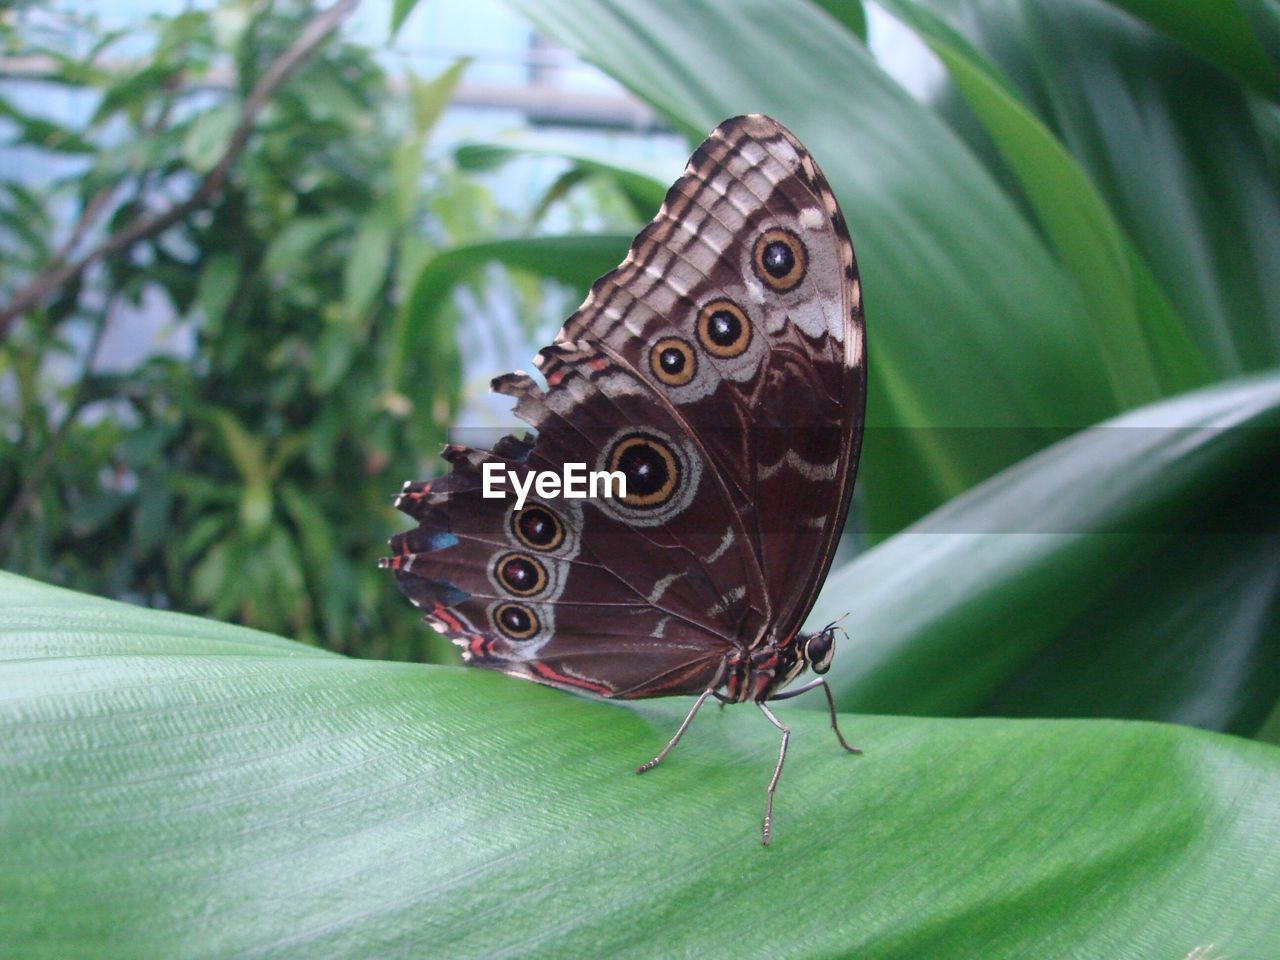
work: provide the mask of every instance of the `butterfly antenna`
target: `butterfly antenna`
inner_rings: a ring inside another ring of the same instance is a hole
[[[851,612],[847,612],[823,628],[823,632],[839,628],[846,639],[849,639],[848,631],[842,625],[844,620],[849,616]]]

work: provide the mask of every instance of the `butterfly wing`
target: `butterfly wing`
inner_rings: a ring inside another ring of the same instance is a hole
[[[746,115],[723,122],[696,151],[655,218],[637,238],[622,266],[596,282],[583,307],[566,322],[560,337],[593,336],[623,356],[677,408],[736,497],[765,585],[765,621],[748,644],[789,637],[808,614],[830,565],[852,492],[865,418],[866,386],[865,335],[860,286],[852,245],[835,197],[813,158],[787,129],[767,117]]]
[[[388,566],[431,624],[461,646],[470,663],[612,698],[699,692],[719,682],[729,654],[792,634],[807,613],[829,565],[851,492],[865,405],[864,332],[852,248],[830,189],[804,148],[783,127],[764,117],[740,117],[722,124],[702,145],[620,267],[598,280],[584,304],[538,358],[546,390],[519,372],[495,379],[494,388],[517,399],[516,414],[537,429],[537,439],[504,438],[491,452],[448,447],[449,476],[407,486],[396,504],[420,525],[393,539]],[[486,463],[523,478],[532,471],[562,472],[567,462],[626,474],[629,495],[621,500],[531,497],[523,509],[481,495]]]
[[[391,566],[402,589],[436,628],[461,646],[469,662],[559,686],[580,689],[608,697],[636,697],[700,691],[712,684],[750,609],[744,585],[750,577],[751,554],[724,548],[742,540],[741,519],[702,451],[646,383],[596,344],[561,342],[543,350],[539,359],[549,387],[544,391],[523,373],[495,379],[495,389],[517,398],[516,414],[539,430],[535,440],[504,439],[491,451],[446,447],[452,470],[446,478],[407,486],[396,504],[420,522],[418,528],[393,538]],[[544,471],[562,475],[565,463],[585,464],[591,470],[627,469],[637,457],[649,465],[649,485],[623,498],[594,500],[532,495],[518,511],[510,500],[483,497],[484,465],[495,464],[521,478]]]

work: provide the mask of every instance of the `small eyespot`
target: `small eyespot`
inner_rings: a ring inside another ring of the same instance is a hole
[[[547,573],[542,564],[535,558],[518,553],[507,553],[499,558],[494,568],[495,575],[500,584],[511,593],[524,597],[533,596],[541,592],[547,586]]]
[[[526,606],[515,603],[504,603],[495,610],[493,617],[495,626],[504,635],[511,639],[518,640],[528,639],[539,632],[540,624],[537,615]]]
[[[539,505],[531,505],[512,514],[512,530],[518,541],[532,549],[545,552],[554,550],[560,546],[564,539],[565,532],[561,520],[551,510]]]
[[[775,291],[786,292],[796,287],[804,277],[807,267],[807,251],[802,241],[790,230],[776,228],[767,231],[758,238],[754,246],[752,261],[754,271],[759,278]]]
[[[747,348],[751,339],[751,326],[743,311],[730,300],[721,299],[708,302],[699,312],[697,323],[698,340],[707,351],[720,358],[732,358],[741,355]]]
[[[677,459],[665,442],[646,434],[633,434],[620,439],[611,450],[608,459],[608,470],[621,471],[625,477],[627,494],[619,502],[632,507],[657,507],[667,502],[676,490],[680,481],[680,469]]]
[[[689,344],[680,338],[670,337],[658,341],[650,352],[650,366],[655,377],[663,383],[672,386],[683,386],[692,380],[696,372],[697,364],[695,355]]]

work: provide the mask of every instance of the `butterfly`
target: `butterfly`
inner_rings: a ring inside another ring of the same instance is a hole
[[[856,754],[840,732],[826,674],[834,652],[836,624],[809,635],[800,630],[830,567],[852,493],[861,444],[866,394],[865,327],[853,248],[835,197],[811,155],[791,133],[771,118],[752,114],[725,121],[699,146],[654,218],[636,237],[623,264],[594,283],[584,303],[535,359],[546,387],[521,371],[494,378],[492,388],[515,399],[515,412],[537,435],[505,436],[488,450],[446,445],[447,476],[405,484],[395,505],[419,524],[390,540],[392,556],[381,561],[430,625],[457,644],[468,664],[603,698],[697,697],[674,737],[636,772],[651,770],[669,754],[706,701],[753,702],[782,734],[778,758],[767,791],[761,839],[771,841],[773,800],[791,733],[767,705],[821,686],[839,744]],[[529,474],[562,471],[567,463],[625,478],[625,496],[540,496]],[[485,474],[499,469],[530,490],[523,505],[485,495]],[[807,668],[814,678],[787,690]]]

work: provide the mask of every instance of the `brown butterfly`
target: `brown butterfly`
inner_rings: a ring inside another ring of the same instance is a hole
[[[792,134],[767,116],[751,115],[724,121],[699,148],[619,267],[597,281],[582,306],[536,359],[546,389],[522,371],[495,378],[493,389],[516,398],[515,414],[538,430],[536,438],[507,436],[490,451],[447,446],[448,476],[406,484],[395,504],[420,525],[391,539],[392,557],[382,562],[431,625],[462,648],[467,663],[610,699],[697,695],[695,703],[669,743],[637,773],[652,769],[673,749],[706,699],[753,701],[783,736],[766,799],[762,842],[770,840],[773,798],[790,734],[766,704],[822,686],[837,737],[847,751],[824,674],[832,661],[835,625],[811,635],[799,632],[829,568],[851,497],[861,442],[866,396],[865,329],[853,249],[836,199],[812,157]],[[626,496],[579,499],[531,494],[522,507],[483,495],[485,464],[497,464],[519,482],[535,471],[561,472],[569,462],[624,476]],[[806,684],[781,692],[807,668],[817,676]]]

